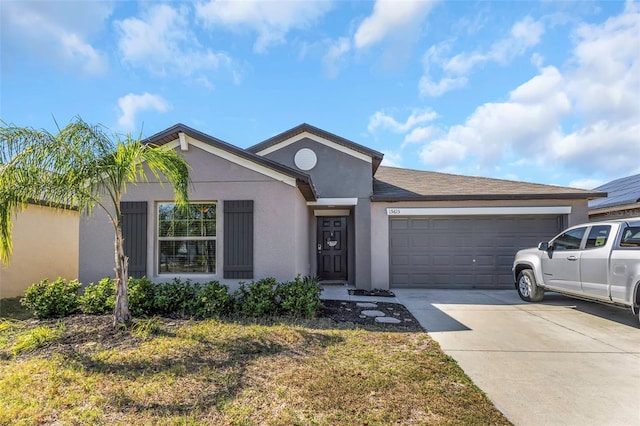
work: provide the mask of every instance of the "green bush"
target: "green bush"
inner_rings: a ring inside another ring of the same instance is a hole
[[[227,286],[221,284],[217,281],[212,281],[200,286],[197,295],[197,304],[195,310],[195,315],[202,318],[209,318],[221,316],[230,313],[232,307],[231,304],[231,297],[229,294]]]
[[[89,314],[105,314],[113,311],[115,302],[115,280],[107,277],[100,280],[97,284],[91,283],[85,289],[83,295],[79,297],[79,305],[82,312]]]
[[[145,277],[141,278],[130,278],[128,282],[127,294],[129,305],[129,310],[132,316],[137,317],[150,316],[155,314],[155,285],[150,280]]]
[[[161,315],[173,315],[181,317],[196,316],[196,309],[198,302],[196,297],[199,291],[200,284],[192,284],[190,279],[183,283],[179,278],[174,278],[173,281],[157,284],[155,290],[155,302],[154,304],[156,312]]]
[[[283,314],[297,317],[310,318],[314,317],[322,305],[320,295],[322,289],[319,284],[317,279],[308,276],[301,280],[299,275],[292,281],[286,282],[279,284],[277,290],[278,298],[281,308]]]
[[[68,282],[64,278],[59,278],[49,284],[48,278],[33,284],[25,291],[25,297],[21,300],[21,304],[31,311],[36,318],[44,318],[63,317],[78,312],[79,308],[78,300],[79,296],[78,293],[81,285],[76,279]]]
[[[277,298],[277,283],[275,278],[264,278],[248,285],[248,288],[243,282],[238,291],[234,294],[235,302],[235,312],[241,315],[251,317],[257,317],[275,315],[280,314],[280,307]]]

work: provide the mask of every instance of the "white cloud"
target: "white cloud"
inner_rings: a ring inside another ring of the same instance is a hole
[[[589,178],[583,179],[577,179],[569,182],[568,186],[570,187],[584,189],[594,189],[602,185],[607,182],[602,180]]]
[[[9,69],[16,58],[27,57],[31,61],[44,60],[51,66],[86,75],[94,75],[106,72],[108,65],[107,55],[93,46],[89,40],[102,30],[113,9],[111,2],[93,2],[71,1],[61,4],[57,2],[25,1],[1,1],[0,6],[0,36],[2,44],[3,67]]]
[[[304,29],[310,26],[332,8],[331,2],[325,0],[285,1],[272,1],[250,0],[238,1],[212,0],[208,2],[196,4],[196,16],[208,26],[223,25],[235,30],[242,28],[247,28],[257,33],[257,38],[254,45],[254,52],[265,53],[271,46],[284,43],[287,33],[295,29]]]
[[[544,32],[544,26],[540,21],[536,21],[528,16],[512,26],[509,36],[495,42],[485,51],[479,50],[471,52],[463,52],[448,58],[444,56],[451,48],[452,41],[448,40],[438,45],[431,46],[425,53],[423,61],[425,71],[419,82],[419,92],[421,96],[437,97],[449,91],[466,86],[469,74],[477,67],[485,63],[490,62],[507,65],[515,58],[523,54],[530,48],[538,44]],[[439,71],[443,75],[438,79],[433,78],[434,71]]]
[[[134,66],[145,68],[151,73],[159,75],[174,74],[190,76],[199,72],[217,69],[222,66],[230,66],[232,62],[231,58],[224,53],[214,52],[201,46],[195,34],[190,30],[189,11],[185,5],[175,9],[168,4],[152,5],[144,11],[141,18],[134,17],[114,22],[120,36],[118,47],[124,61]]]
[[[401,165],[402,159],[401,154],[392,152],[393,151],[385,151],[383,152],[384,156],[383,159],[381,163],[382,166],[397,167],[401,167]]]
[[[551,143],[560,139],[560,122],[570,111],[572,105],[563,90],[563,78],[555,67],[547,67],[537,76],[512,91],[507,102],[497,103],[488,103],[480,106],[469,116],[464,124],[451,127],[445,136],[426,145],[421,152],[421,159],[427,164],[440,167],[447,163],[451,166],[463,158],[471,159],[483,170],[490,169],[500,162],[510,150],[525,156],[545,151]],[[442,154],[448,145],[455,147],[455,154],[448,158]]]
[[[436,112],[430,109],[425,109],[423,110],[414,110],[404,123],[401,123],[397,121],[391,116],[381,111],[378,111],[369,118],[368,130],[371,134],[379,128],[390,130],[397,133],[403,133],[407,132],[417,125],[435,120],[438,116]]]
[[[328,51],[323,58],[323,61],[327,75],[331,78],[337,77],[339,71],[339,67],[344,57],[351,49],[351,44],[349,39],[343,37],[331,43]]]
[[[553,66],[546,66],[535,76],[510,92],[506,102],[494,102],[481,105],[461,124],[450,127],[444,136],[430,139],[421,149],[421,159],[428,166],[460,172],[492,172],[506,164],[519,170],[534,166],[539,171],[552,175],[560,169],[570,170],[584,177],[575,177],[572,185],[583,187],[595,186],[606,176],[619,175],[621,169],[628,175],[640,173],[640,63],[640,15],[635,4],[628,3],[625,12],[598,25],[582,25],[575,31],[573,55],[566,63],[567,70],[562,71]],[[529,37],[527,43],[535,43],[535,37]]]
[[[354,43],[356,48],[361,49],[377,44],[390,34],[410,31],[415,29],[429,13],[435,2],[426,0],[419,1],[413,0],[376,0],[373,13],[363,21],[357,30],[354,36]]]
[[[427,141],[436,135],[438,131],[436,127],[432,126],[425,127],[417,127],[413,129],[410,133],[406,135],[403,142],[403,146],[409,144],[423,142]]]
[[[121,129],[128,131],[134,130],[136,126],[136,117],[139,112],[144,111],[156,111],[162,113],[168,111],[171,107],[165,99],[158,95],[150,94],[146,92],[142,94],[136,94],[130,93],[118,99],[118,104],[121,114],[118,120],[118,124]]]

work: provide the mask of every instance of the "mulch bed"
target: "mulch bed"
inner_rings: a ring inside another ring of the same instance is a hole
[[[376,330],[406,332],[424,332],[425,330],[407,309],[402,305],[397,303],[377,302],[373,302],[378,306],[375,308],[361,308],[357,306],[357,302],[349,301],[327,300],[323,300],[323,307],[317,317],[331,319],[337,323],[351,323],[370,330]],[[362,310],[378,310],[384,312],[385,316],[399,319],[401,322],[397,324],[388,324],[375,322],[375,318],[362,315]]]
[[[64,331],[61,337],[49,346],[35,351],[36,353],[49,354],[53,352],[63,353],[71,356],[94,351],[98,349],[124,349],[137,347],[143,340],[126,330],[115,328],[112,322],[112,315],[90,315],[80,314],[58,319],[41,320],[33,319],[26,320],[27,327],[31,328],[40,325],[47,325],[53,327],[61,321],[64,325]],[[376,308],[360,308],[355,301],[323,300],[323,306],[318,313],[318,318],[330,320],[339,325],[361,327],[368,330],[375,331],[410,332],[421,332],[425,331],[419,323],[403,305],[395,303],[375,302]],[[378,310],[384,312],[386,317],[398,318],[401,322],[397,324],[376,323],[374,317],[363,316],[362,310]],[[163,329],[174,330],[191,320],[181,319],[162,318]],[[9,359],[11,355],[7,352],[0,352],[0,359]],[[29,356],[35,354],[31,352],[22,356]]]

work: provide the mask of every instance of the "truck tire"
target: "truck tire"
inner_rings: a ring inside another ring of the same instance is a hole
[[[544,289],[538,286],[533,271],[529,269],[523,269],[518,276],[517,287],[518,293],[521,299],[527,302],[539,302],[543,299],[544,295]]]

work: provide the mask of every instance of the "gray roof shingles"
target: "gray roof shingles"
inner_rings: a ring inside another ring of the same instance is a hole
[[[470,200],[540,199],[579,199],[605,197],[607,193],[564,187],[479,177],[457,175],[381,166],[374,177],[372,201],[405,201]]]

